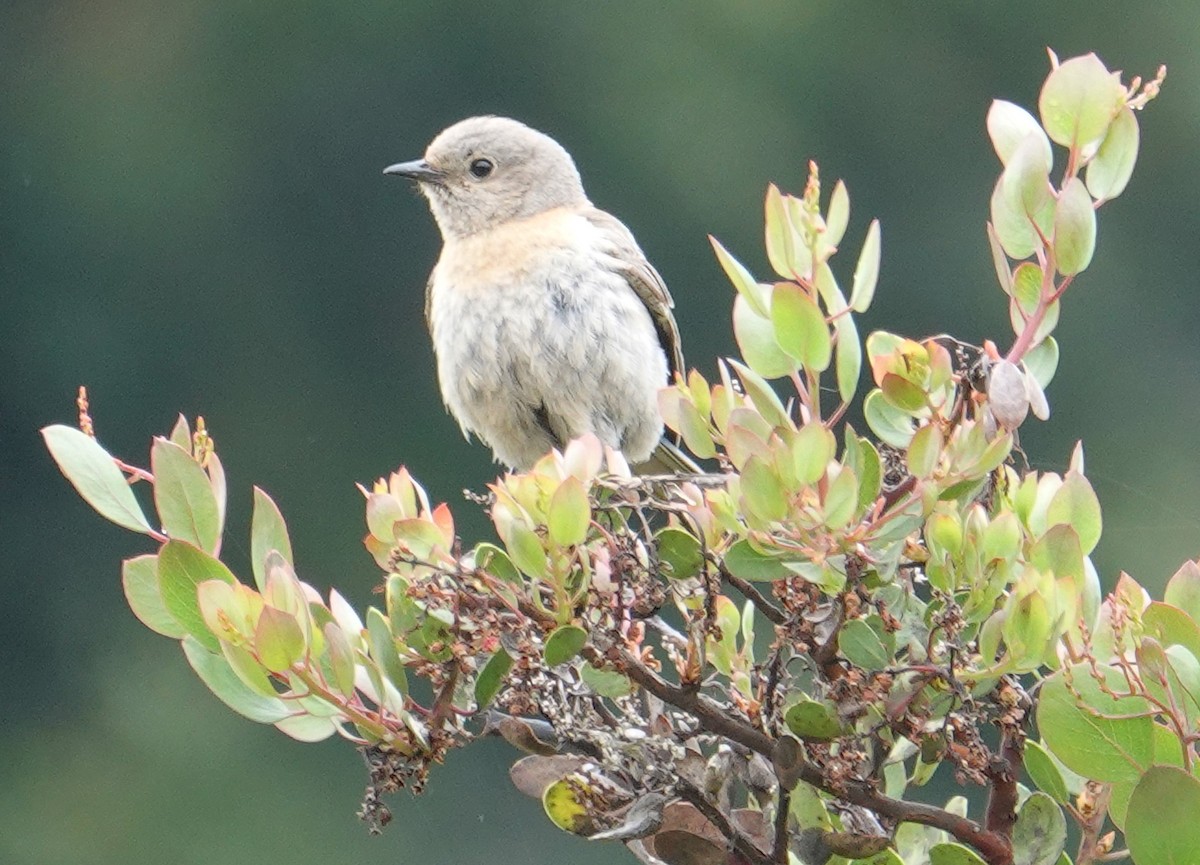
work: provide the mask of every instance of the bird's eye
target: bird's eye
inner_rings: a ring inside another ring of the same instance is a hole
[[[469,166],[470,173],[477,179],[483,179],[489,176],[495,168],[494,164],[490,159],[484,158],[479,158],[472,161]]]

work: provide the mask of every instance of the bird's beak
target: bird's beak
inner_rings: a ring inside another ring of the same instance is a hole
[[[382,170],[385,175],[395,175],[407,178],[421,183],[437,183],[442,179],[443,173],[423,159],[393,164]]]

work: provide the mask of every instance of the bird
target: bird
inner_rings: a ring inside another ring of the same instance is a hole
[[[473,433],[492,449],[495,460],[518,472],[528,470],[553,448],[590,433],[640,471],[695,471],[695,464],[664,438],[657,394],[684,367],[671,293],[622,221],[593,205],[585,193],[580,174],[570,154],[553,138],[509,117],[479,116],[459,121],[435,136],[420,159],[389,165],[383,174],[411,179],[427,200],[442,239],[442,249],[427,284],[425,309],[443,401],[468,438]]]

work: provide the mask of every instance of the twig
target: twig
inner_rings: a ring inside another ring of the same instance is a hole
[[[682,798],[687,801],[703,814],[724,837],[728,839],[733,848],[755,865],[773,865],[774,859],[766,855],[748,838],[734,827],[719,808],[709,801],[702,791],[681,777],[676,783],[676,789]]]
[[[713,556],[709,560],[716,565],[723,580],[736,589],[754,605],[768,620],[777,625],[785,625],[787,620],[786,615],[766,598],[753,584],[732,574],[722,561]]]
[[[774,828],[775,834],[772,855],[773,860],[781,865],[787,865],[789,849],[788,825],[790,813],[790,791],[783,788],[782,782],[779,786],[779,793],[776,808]]]
[[[849,803],[861,806],[879,815],[898,822],[913,822],[944,830],[960,841],[976,849],[990,865],[1012,865],[1012,850],[1010,840],[999,833],[988,830],[972,820],[923,803],[895,799],[881,794],[868,781],[852,781],[834,784],[812,762],[801,766],[800,776],[802,780]],[[747,722],[727,713],[715,701],[696,690],[673,685],[650,670],[629,652],[618,648],[613,650],[623,671],[636,683],[665,702],[692,714],[708,732],[727,738],[769,758],[774,746],[774,740]],[[584,647],[583,654],[588,661],[603,663],[605,658],[593,645]]]
[[[1087,865],[1100,860],[1103,854],[1100,848],[1100,839],[1104,824],[1112,791],[1111,785],[1090,781],[1078,798],[1079,807],[1076,815],[1081,824],[1081,837],[1077,855],[1075,859],[1076,865]]]

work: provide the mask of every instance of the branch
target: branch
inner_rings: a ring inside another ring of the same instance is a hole
[[[987,830],[974,821],[926,804],[895,799],[881,794],[867,781],[854,781],[836,785],[827,780],[816,765],[806,762],[801,768],[800,777],[807,783],[843,800],[898,822],[913,822],[944,830],[960,841],[976,849],[990,865],[1012,865],[1012,850],[1010,840],[997,832]],[[747,722],[727,714],[715,701],[698,691],[673,685],[646,667],[628,651],[614,647],[620,667],[633,681],[667,703],[696,717],[707,731],[717,734],[770,758],[775,741]],[[605,664],[605,658],[595,646],[587,645],[583,651],[584,658],[594,663]]]
[[[747,837],[735,828],[720,809],[710,802],[702,791],[681,777],[676,784],[676,789],[682,798],[699,810],[720,833],[729,840],[733,847],[754,865],[773,865],[773,858],[766,855]]]
[[[753,604],[755,608],[774,624],[783,626],[787,620],[785,614],[773,604],[751,583],[732,574],[723,562],[711,556],[710,561],[716,565],[723,580],[736,589]]]
[[[987,830],[1011,839],[1012,830],[1015,823],[1018,800],[1017,781],[1023,761],[1022,746],[1019,736],[1006,728],[1002,734],[1000,752],[992,758],[985,772],[991,784],[985,815],[985,825]]]

